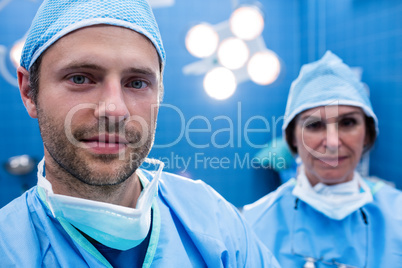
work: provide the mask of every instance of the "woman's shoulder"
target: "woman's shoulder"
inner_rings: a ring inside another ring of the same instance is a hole
[[[390,215],[398,215],[402,219],[401,214],[402,216],[402,191],[388,184],[386,181],[380,180],[364,179],[370,188],[373,195],[373,202],[367,206],[373,206],[385,212],[389,212]]]
[[[402,191],[396,188],[390,183],[387,181],[381,179],[375,178],[365,178],[364,181],[366,182],[370,189],[374,199],[378,199],[389,198],[393,199],[394,198],[398,199],[402,198]]]
[[[294,197],[292,194],[293,189],[296,184],[296,179],[291,179],[283,184],[274,191],[268,194],[251,204],[244,206],[242,211],[247,220],[252,221],[253,218],[258,218],[260,214],[264,214],[268,211],[276,207],[281,207],[281,203],[293,202]]]

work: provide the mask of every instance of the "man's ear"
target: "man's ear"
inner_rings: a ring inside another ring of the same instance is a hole
[[[37,114],[36,105],[35,103],[29,95],[29,93],[31,90],[29,83],[29,72],[23,67],[19,66],[17,69],[18,82],[21,96],[23,102],[26,108],[29,115],[33,118],[37,118]]]

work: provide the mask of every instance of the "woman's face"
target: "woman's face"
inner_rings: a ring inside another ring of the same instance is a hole
[[[369,139],[366,137],[365,116],[363,112],[360,108],[352,106],[339,106],[335,105],[317,107],[300,113],[297,118],[295,128],[294,143],[303,162],[306,174],[310,182],[313,186],[319,182],[329,185],[340,183],[352,180],[354,170],[360,160],[364,147]]]

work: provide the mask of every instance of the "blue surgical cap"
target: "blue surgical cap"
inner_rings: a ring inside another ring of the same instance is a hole
[[[371,104],[367,90],[362,83],[357,77],[355,73],[338,57],[330,51],[327,51],[323,57],[319,60],[302,66],[299,76],[291,85],[286,108],[284,123],[282,129],[285,131],[290,122],[300,113],[306,110],[320,106],[337,105],[344,105],[360,107],[368,117],[374,118],[377,135],[378,133],[378,121]]]
[[[40,7],[35,17],[29,30],[21,58],[21,66],[28,70],[39,56],[48,48],[59,39],[72,31],[85,27],[102,24],[124,27],[133,30],[146,36],[154,45],[164,65],[165,61],[165,53],[158,27],[151,8],[146,0],[45,0]]]

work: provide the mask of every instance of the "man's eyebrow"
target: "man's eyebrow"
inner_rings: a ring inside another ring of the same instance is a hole
[[[62,69],[67,71],[71,70],[84,69],[90,69],[100,71],[105,71],[106,69],[96,64],[88,63],[78,63],[72,62]],[[126,74],[135,73],[142,74],[150,76],[155,76],[155,72],[150,68],[146,67],[130,67],[132,68],[128,68],[123,71]]]
[[[98,65],[89,63],[76,63],[74,62],[69,64],[62,69],[66,70],[70,70],[85,69],[89,69],[101,71],[105,70],[105,69]]]
[[[128,74],[133,73],[137,73],[149,76],[156,76],[157,74],[156,72],[149,68],[145,67],[135,68],[137,67],[131,67],[133,68],[129,68],[125,70],[124,69],[124,73]]]

